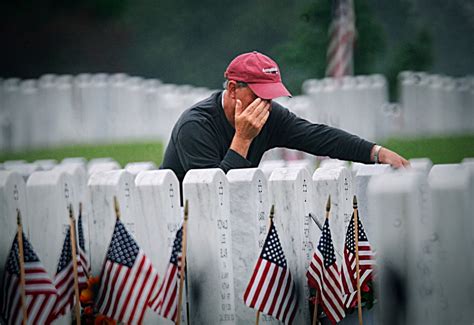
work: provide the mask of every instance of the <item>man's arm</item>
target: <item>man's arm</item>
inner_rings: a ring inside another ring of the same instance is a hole
[[[366,163],[371,163],[375,162],[374,158],[377,147],[375,143],[365,140],[357,136],[336,128],[321,124],[314,124],[297,116],[286,109],[280,106],[278,112],[280,114],[278,123],[279,125],[276,135],[278,140],[276,146],[286,147],[307,152],[312,154],[345,160]],[[409,165],[408,161],[394,152],[382,147],[378,153],[378,162],[389,164],[396,168]]]

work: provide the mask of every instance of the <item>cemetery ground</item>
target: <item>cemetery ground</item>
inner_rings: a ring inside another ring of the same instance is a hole
[[[0,153],[0,161],[23,159],[30,162],[41,159],[55,159],[59,161],[67,157],[83,157],[87,159],[106,157],[111,157],[123,166],[129,162],[142,161],[153,161],[158,167],[161,163],[165,146],[160,142],[149,141],[145,142],[104,144],[79,145],[28,151],[16,152],[8,152]],[[392,138],[385,141],[381,144],[399,153],[408,159],[414,158],[425,157],[431,159],[434,164],[451,163],[458,163],[465,157],[474,157],[474,133],[469,135],[436,137],[410,138]]]

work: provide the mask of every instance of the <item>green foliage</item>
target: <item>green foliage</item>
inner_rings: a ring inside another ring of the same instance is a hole
[[[158,166],[161,164],[163,153],[163,144],[159,142],[146,142],[142,143],[109,144],[105,145],[80,145],[30,151],[13,153],[2,153],[0,156],[0,161],[23,159],[30,162],[40,159],[55,159],[59,161],[67,157],[83,157],[87,159],[106,157],[111,157],[124,166],[129,162],[148,161],[154,161]]]
[[[433,42],[431,34],[427,28],[421,28],[418,32],[414,34],[414,38],[403,43],[396,49],[390,65],[386,74],[390,85],[390,93],[393,99],[395,98],[396,92],[397,79],[399,72],[406,70],[417,71],[427,71],[432,67],[434,59],[433,56]]]
[[[306,79],[311,78],[321,78],[325,76],[326,62],[326,53],[329,42],[328,30],[331,22],[331,2],[324,0],[314,0],[305,10],[302,15],[294,36],[290,41],[278,47],[278,52],[282,54],[283,62],[296,72],[296,76],[292,76],[288,83],[290,89],[296,92],[296,87],[300,87],[302,82]],[[385,48],[385,38],[382,27],[375,17],[371,9],[367,0],[354,1],[357,33],[354,52],[354,69],[355,74],[367,74],[375,72],[378,60],[380,60]],[[297,88],[297,92],[301,91]]]

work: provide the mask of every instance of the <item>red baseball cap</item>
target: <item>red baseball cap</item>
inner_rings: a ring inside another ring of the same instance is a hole
[[[224,76],[227,80],[233,80],[247,83],[250,89],[259,97],[263,99],[271,99],[279,97],[287,96],[291,97],[291,95],[282,82],[279,68],[275,61],[265,55],[255,51],[242,54],[233,59],[225,71]]]

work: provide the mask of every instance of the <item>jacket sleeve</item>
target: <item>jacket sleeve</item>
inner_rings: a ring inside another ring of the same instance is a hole
[[[224,156],[222,157],[220,145],[216,139],[217,135],[208,127],[206,127],[206,122],[201,123],[197,121],[190,121],[182,126],[178,133],[176,141],[176,146],[177,154],[182,165],[185,170],[203,168],[220,168],[226,173],[230,169],[251,167],[251,162],[246,159],[232,149],[228,149]]]
[[[365,163],[372,163],[370,159],[370,153],[374,143],[365,140],[357,136],[342,130],[322,124],[315,124],[308,121],[297,116],[284,107],[280,106],[276,108],[277,116],[276,126],[277,125],[275,137],[276,137],[275,147],[285,147],[302,151],[316,155]]]

